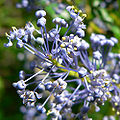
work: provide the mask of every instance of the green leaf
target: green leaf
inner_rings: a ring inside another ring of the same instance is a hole
[[[115,37],[119,39],[120,37],[120,31],[119,27],[118,27],[115,25],[109,24],[109,27],[113,33],[114,33]]]
[[[104,21],[112,23],[114,22],[112,18],[110,16],[108,12],[105,8],[101,8],[99,9],[101,16],[102,14],[102,16],[104,20]]]

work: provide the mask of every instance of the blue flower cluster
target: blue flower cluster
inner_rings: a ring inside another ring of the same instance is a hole
[[[22,107],[21,110],[26,116],[26,119],[33,119],[35,116],[42,120],[47,119],[47,116],[51,116],[51,120],[73,119],[77,118],[83,120],[90,120],[87,114],[90,108],[90,106],[94,104],[96,112],[100,111],[100,105],[104,105],[105,101],[109,101],[112,103],[113,109],[116,113],[116,115],[120,115],[120,75],[119,77],[120,69],[120,55],[118,54],[111,53],[112,48],[118,41],[116,38],[112,37],[108,39],[103,35],[94,33],[90,36],[90,40],[93,51],[91,56],[89,55],[88,50],[90,48],[90,44],[84,40],[86,25],[82,22],[86,16],[86,14],[83,14],[81,10],[77,10],[74,6],[69,6],[66,8],[69,13],[72,19],[69,25],[64,19],[58,18],[54,18],[52,22],[55,24],[55,28],[53,28],[47,32],[46,27],[46,18],[45,20],[46,13],[44,10],[40,10],[36,11],[35,15],[37,19],[37,24],[38,28],[37,30],[31,22],[26,24],[25,28],[19,29],[13,27],[9,35],[6,33],[9,42],[5,44],[4,43],[5,47],[9,47],[13,45],[13,41],[17,40],[16,48],[23,48],[35,56],[35,60],[30,64],[30,68],[36,73],[30,75],[21,70],[19,73],[19,81],[12,84],[16,89],[26,108]],[[75,114],[72,110],[72,106],[82,103],[79,113]],[[67,29],[63,36],[59,35],[63,28]],[[75,29],[72,32],[71,29]],[[45,102],[41,102],[42,99]]]
[[[56,5],[58,6],[53,8],[56,14],[61,14],[59,13],[63,12],[64,8],[65,10],[66,5],[63,3],[61,2],[63,1],[55,0],[21,0],[20,2],[16,4],[16,8],[26,8],[29,12],[31,10],[35,10],[43,8],[43,6],[47,6],[53,3],[58,4]]]

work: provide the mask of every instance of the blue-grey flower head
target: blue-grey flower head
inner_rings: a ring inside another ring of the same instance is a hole
[[[43,10],[39,10],[35,12],[35,15],[38,19],[39,18],[46,16],[46,12]]]
[[[111,53],[112,48],[118,41],[116,38],[112,37],[109,39],[104,36],[106,35],[97,34],[93,33],[90,37],[91,46],[93,50],[87,51],[90,47],[89,41],[88,43],[86,39],[84,41],[86,25],[82,22],[86,16],[81,10],[77,10],[74,6],[69,6],[66,8],[72,18],[71,22],[67,23],[64,19],[58,17],[53,19],[53,23],[55,23],[55,27],[47,32],[46,25],[46,21],[45,17],[46,13],[44,10],[38,10],[35,14],[37,18],[37,23],[38,29],[36,29],[32,23],[28,22],[24,28],[20,29],[13,27],[9,35],[7,33],[6,35],[9,43],[3,44],[7,47],[11,47],[16,39],[16,43],[17,48],[23,48],[28,51],[31,55],[35,56],[33,61],[31,62],[30,66],[32,73],[27,75],[27,72],[21,71],[19,73],[19,81],[12,84],[17,89],[17,93],[18,93],[23,102],[26,106],[25,114],[29,117],[31,115],[26,113],[32,111],[33,111],[32,118],[36,115],[45,115],[45,119],[49,115],[55,119],[69,119],[77,117],[82,119],[87,116],[87,113],[94,103],[96,112],[100,111],[99,105],[104,105],[105,102],[111,99],[112,106],[117,115],[120,115],[120,108],[119,110],[120,102],[119,97],[120,91],[119,86],[120,80],[119,71],[120,65],[120,54]],[[77,116],[72,110],[72,106],[80,103],[82,105]],[[60,34],[63,28],[61,27],[66,27],[63,35]],[[50,105],[48,109],[46,106],[48,101]],[[41,104],[39,99],[43,99],[42,100]],[[70,83],[74,84],[72,87]]]

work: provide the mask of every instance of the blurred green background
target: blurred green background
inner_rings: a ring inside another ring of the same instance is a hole
[[[21,1],[19,0],[0,0],[0,120],[22,120],[24,116],[20,112],[20,106],[22,105],[22,101],[17,94],[15,89],[12,87],[12,83],[18,80],[18,74],[21,69],[24,69],[25,60],[19,60],[18,57],[20,54],[24,53],[24,49],[16,49],[15,44],[13,47],[9,48],[4,48],[4,43],[7,43],[7,40],[5,36],[5,32],[9,32],[10,31],[12,26],[16,26],[17,28],[25,26],[26,22],[31,21],[35,24],[36,20],[34,16],[35,10],[32,10],[28,11],[24,8],[20,9],[16,8],[16,3]],[[53,7],[57,7],[59,2],[62,2],[70,5],[74,5],[78,8],[83,10],[87,15],[85,22],[87,26],[86,35],[85,39],[89,42],[89,37],[92,32],[105,34],[106,36],[111,37],[109,36],[114,36],[119,39],[120,39],[120,8],[120,1],[116,0],[117,6],[118,7],[114,7],[113,4],[114,3],[110,4],[107,3],[106,7],[104,7],[100,4],[105,1],[103,0],[60,0],[56,3],[52,3],[47,6],[45,5],[44,0],[38,0],[40,1],[36,4],[39,4],[46,10],[47,14],[46,18],[50,19],[47,21],[47,28],[48,30],[53,27],[53,24],[51,24],[52,20],[52,18],[56,17],[55,10],[54,12]],[[94,108],[90,111],[89,112],[89,116],[93,118],[93,120],[102,120],[103,116],[106,115],[114,114],[111,110],[111,105],[110,103],[106,103],[104,104],[106,105],[101,107],[101,111],[97,113],[94,112]],[[113,52],[119,53],[120,51],[120,44],[118,44],[114,47]],[[69,21],[70,18],[61,14],[57,16],[63,17]],[[101,27],[99,24],[97,23],[101,23]]]

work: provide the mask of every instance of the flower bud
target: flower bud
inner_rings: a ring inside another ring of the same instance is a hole
[[[38,19],[39,18],[46,16],[46,12],[43,10],[39,10],[37,11],[36,11],[35,15]]]
[[[46,19],[44,17],[40,17],[42,18],[38,19],[37,24],[38,27],[44,27],[46,23]]]

